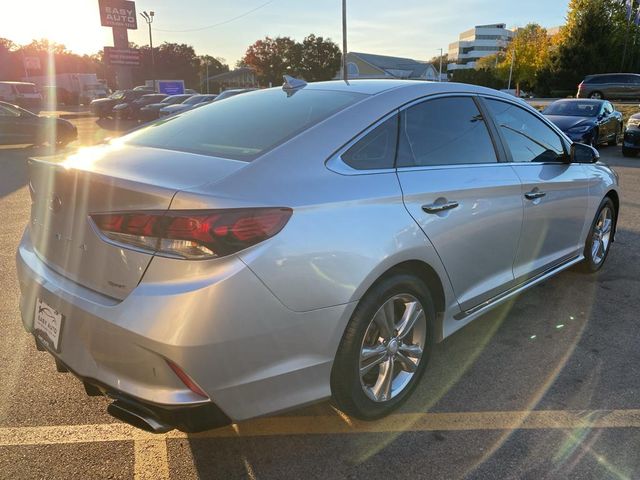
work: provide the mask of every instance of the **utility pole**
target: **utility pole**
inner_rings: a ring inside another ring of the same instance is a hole
[[[342,61],[343,77],[344,81],[348,81],[347,60],[347,30],[346,7],[346,0],[342,0],[342,16],[343,44]]]
[[[508,90],[512,89],[511,88],[512,78],[514,65],[516,54],[515,48],[513,48],[512,51],[512,56],[510,70],[508,84]]]
[[[151,73],[153,84],[153,89],[155,93],[156,91],[155,64],[153,45],[152,36],[152,30],[151,25],[154,19],[154,11],[147,12],[143,11],[140,15],[143,17],[148,25],[149,35],[149,39],[151,54]]]
[[[442,80],[442,71],[443,53],[443,48],[441,48],[439,49],[440,53],[439,70],[439,74],[438,81],[441,82]]]
[[[209,63],[207,60],[206,69],[206,93],[209,94]]]

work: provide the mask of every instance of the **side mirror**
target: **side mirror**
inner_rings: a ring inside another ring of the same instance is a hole
[[[600,156],[598,150],[591,146],[584,144],[578,143],[574,143],[571,145],[570,158],[572,163],[576,163],[591,164],[599,162]]]

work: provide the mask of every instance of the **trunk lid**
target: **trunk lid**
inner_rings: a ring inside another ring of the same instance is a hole
[[[32,198],[31,219],[29,226],[30,236],[36,253],[53,270],[83,286],[121,301],[137,286],[153,256],[148,253],[119,247],[105,242],[88,216],[93,213],[145,210],[168,211],[174,195],[181,189],[220,179],[247,165],[242,162],[180,152],[115,144],[85,149],[68,157],[33,158],[29,162],[29,187]]]

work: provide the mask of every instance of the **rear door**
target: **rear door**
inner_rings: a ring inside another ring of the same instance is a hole
[[[536,114],[514,103],[502,100],[486,98],[484,101],[493,118],[511,158],[513,168],[522,182],[522,199],[524,203],[524,220],[517,253],[514,264],[514,274],[517,282],[523,281],[563,262],[577,257],[583,249],[580,240],[585,225],[588,202],[588,180],[583,165],[568,163],[566,143],[555,130]]]
[[[0,105],[0,144],[14,144],[31,143],[35,141],[37,132],[37,125],[33,125],[33,123],[28,116],[22,116],[21,111],[9,106]]]
[[[402,111],[397,159],[397,170],[406,207],[434,246],[448,273],[461,308],[467,310],[480,304],[510,287],[514,279],[512,269],[522,225],[523,205],[520,180],[508,163],[498,162],[501,155],[483,115],[473,96],[444,96],[417,102]]]

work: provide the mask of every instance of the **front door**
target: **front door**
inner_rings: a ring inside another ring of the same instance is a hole
[[[586,224],[585,218],[588,206],[588,182],[582,165],[569,163],[565,143],[553,129],[533,113],[511,103],[492,99],[485,99],[486,104],[493,117],[511,156],[513,169],[522,182],[522,197],[524,204],[524,220],[518,249],[513,268],[516,282],[520,282],[579,255],[585,246],[579,243]]]

